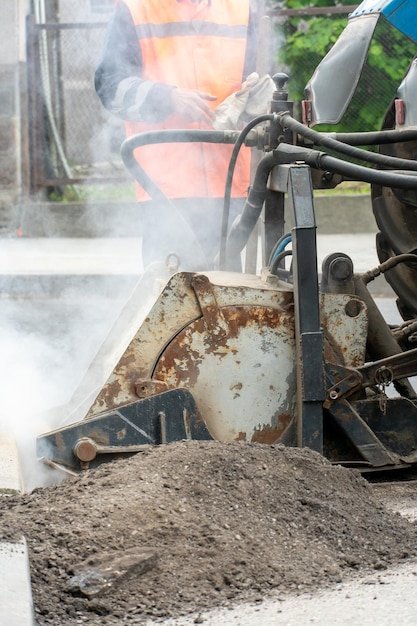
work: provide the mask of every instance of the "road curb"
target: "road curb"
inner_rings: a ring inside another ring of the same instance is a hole
[[[20,207],[20,229],[24,238],[60,238],[64,237],[79,238],[121,238],[142,237],[143,230],[138,210],[138,204],[134,201],[115,202],[97,201],[64,203],[47,201],[48,202],[30,202]],[[316,191],[313,198],[318,229],[322,234],[372,232],[378,231],[373,213],[370,193],[344,193]]]
[[[25,538],[23,537],[15,542],[0,542],[0,623],[9,626],[34,626],[35,622],[34,617],[28,552]],[[23,486],[20,469],[19,456],[14,440],[9,437],[0,435],[0,497],[7,499],[9,496],[23,493]]]

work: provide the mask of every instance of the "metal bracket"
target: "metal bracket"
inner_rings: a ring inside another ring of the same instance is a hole
[[[175,389],[120,407],[116,410],[107,412],[48,433],[37,438],[37,455],[47,461],[75,469],[85,469],[91,465],[97,465],[100,461],[100,455],[110,455],[132,454],[151,446],[186,439],[208,440],[212,438],[190,392],[184,389]]]
[[[292,208],[294,227],[292,231],[295,328],[297,357],[298,393],[298,406],[297,423],[298,443],[300,447],[309,447],[323,454],[323,402],[325,398],[324,355],[324,338],[320,322],[316,235],[316,230],[310,169],[306,164],[293,164],[288,166],[287,176],[288,198]]]
[[[386,385],[394,381],[408,377],[417,375],[417,348],[387,357],[363,366],[358,369],[364,380],[364,385],[381,384]]]
[[[342,398],[334,402],[328,410],[330,414],[355,448],[368,463],[374,467],[380,467],[394,465],[398,463],[398,456],[389,452],[372,430],[350,403],[345,399]]]
[[[207,276],[203,274],[196,274],[191,281],[191,285],[195,292],[203,317],[207,330],[215,341],[217,339],[222,339],[229,334],[229,327],[217,303],[212,285]]]
[[[344,367],[337,364],[325,362],[326,379],[329,386],[326,393],[326,398],[322,406],[328,410],[335,401],[346,397],[362,386],[362,377],[358,370]]]

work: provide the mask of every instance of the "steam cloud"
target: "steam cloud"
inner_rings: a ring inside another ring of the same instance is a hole
[[[25,491],[55,480],[60,477],[46,469],[36,458],[36,437],[62,425],[67,405],[128,296],[127,291],[112,292],[107,296],[96,294],[81,277],[77,289],[72,288],[60,294],[40,294],[27,298],[10,297],[3,300],[1,315],[0,336],[2,351],[0,362],[0,396],[2,400],[0,415],[0,434],[14,438],[18,447]],[[37,241],[42,247],[42,240]]]
[[[118,283],[113,276],[107,287],[103,273],[97,283],[90,276],[101,274],[100,261],[92,254],[88,280],[82,280],[82,272],[78,266],[76,284],[64,289],[62,284],[56,293],[51,284],[45,288],[45,275],[41,286],[37,284],[36,263],[29,259],[26,270],[33,275],[31,295],[16,296],[4,294],[0,319],[0,339],[2,347],[0,362],[0,433],[14,437],[19,449],[26,491],[53,481],[61,477],[38,462],[36,455],[36,437],[60,426],[67,415],[68,404],[113,324],[131,294],[133,281]],[[118,260],[113,237],[122,237],[119,241],[123,261],[129,263],[127,251],[137,245],[137,250],[131,255],[130,267],[122,269],[121,274],[139,276],[143,269],[138,260],[140,253],[140,215],[118,210],[112,214],[87,205],[85,210],[74,218],[71,208],[63,206],[56,221],[46,224],[45,238],[35,240],[38,253],[51,251],[49,236],[61,236],[76,226],[84,239],[78,241],[61,239],[57,249],[71,251],[73,263],[78,264],[75,253],[77,242],[86,245],[88,236],[92,249],[102,254],[103,246],[107,246],[109,257]],[[97,116],[97,132],[89,145],[93,165],[108,159],[106,148],[113,154],[115,137],[118,133],[114,120],[103,110]],[[83,22],[98,18],[90,14],[85,3],[61,3],[59,8],[61,22]],[[88,58],[91,53],[87,49],[62,62],[80,63],[86,58],[93,69],[99,59]],[[34,6],[40,20],[47,20],[45,0],[36,0]],[[57,255],[45,273],[53,275],[64,257]],[[72,114],[77,110],[77,98],[72,93],[65,105]],[[166,267],[155,274],[155,284],[161,282],[161,275],[166,279],[169,273]],[[174,236],[173,223],[169,235],[172,239],[181,240],[181,230]],[[156,296],[151,288],[144,298]],[[24,250],[25,241],[21,240],[17,249]],[[91,379],[91,387],[104,382]],[[76,155],[68,154],[72,161]],[[93,90],[92,77],[89,89]],[[97,101],[97,111],[102,107]],[[96,284],[101,286],[96,292]]]

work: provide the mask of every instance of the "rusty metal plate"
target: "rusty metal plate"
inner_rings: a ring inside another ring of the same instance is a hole
[[[296,384],[294,322],[292,313],[277,308],[257,306],[231,306],[220,309],[228,327],[228,334],[214,340],[203,318],[192,322],[173,339],[162,353],[155,368],[153,379],[167,383],[169,388],[183,387],[188,389],[193,395],[210,433],[215,439],[226,442],[235,440],[254,441],[269,443],[277,441],[287,428],[295,415],[295,402]]]
[[[325,331],[326,339],[330,341],[337,357],[337,363],[349,367],[359,367],[364,364],[366,349],[366,343],[368,328],[368,313],[365,303],[356,296],[342,294],[320,293],[320,316],[321,324]]]
[[[87,418],[136,400],[138,386],[143,386],[143,381],[150,380],[156,362],[165,348],[178,333],[191,322],[202,317],[202,310],[192,285],[193,281],[198,274],[181,272],[171,278],[141,324],[132,335],[132,339],[117,362],[114,363],[111,373],[106,382],[98,392],[87,413]],[[292,293],[289,287],[278,289],[263,282],[260,277],[223,272],[209,272],[205,275],[210,279],[215,299],[220,308],[238,304],[278,307],[292,312]]]
[[[267,283],[259,277],[217,272],[204,274],[204,280],[195,282],[198,273],[178,273],[171,278],[114,367],[107,381],[99,391],[87,414],[87,418],[176,386],[188,388],[196,397],[197,404],[208,424],[212,436],[227,441],[237,439],[268,442],[275,441],[285,430],[295,415],[295,364],[293,295],[288,285]],[[356,367],[363,364],[366,344],[367,314],[362,301],[355,297],[342,294],[321,294],[321,321],[339,364]]]

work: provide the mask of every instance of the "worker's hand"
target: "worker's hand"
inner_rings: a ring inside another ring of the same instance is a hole
[[[213,125],[216,130],[236,129],[243,128],[249,121],[257,116],[268,112],[269,103],[272,98],[276,87],[272,78],[267,74],[260,78],[255,71],[247,77],[240,90],[233,93],[217,106],[214,112],[216,118]]]
[[[212,124],[214,118],[214,114],[211,110],[206,101],[213,101],[217,99],[216,96],[202,92],[176,87],[171,92],[172,101],[175,112],[188,121],[199,122],[205,122]]]

